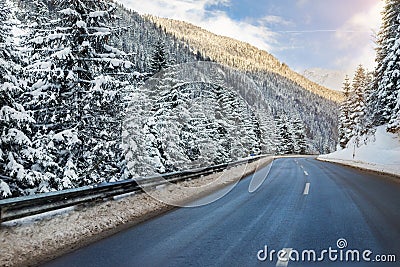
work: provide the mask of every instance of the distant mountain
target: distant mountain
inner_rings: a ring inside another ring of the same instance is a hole
[[[247,43],[243,42],[227,37],[217,35],[191,24],[186,22],[152,16],[146,16],[146,18],[164,29],[168,33],[189,44],[193,52],[198,52],[203,55],[207,56],[212,60],[218,63],[222,64],[247,72],[272,72],[287,78],[309,91],[332,101],[339,102],[343,100],[342,93],[332,90],[311,81],[302,75],[290,69],[286,64],[281,62],[273,56],[267,52],[259,49]]]
[[[332,70],[323,69],[317,68],[313,68],[311,69],[305,70],[302,74],[303,76],[312,81],[323,86],[334,90],[341,91],[346,74],[344,71]]]

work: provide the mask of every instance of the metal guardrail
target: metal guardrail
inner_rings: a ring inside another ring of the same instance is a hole
[[[101,184],[92,186],[87,186],[79,188],[39,194],[31,196],[27,196],[0,200],[0,222],[3,222],[64,208],[80,204],[103,200],[116,196],[134,192],[142,191],[142,188],[149,188],[158,186],[170,182],[177,182],[190,179],[194,179],[246,163],[250,163],[267,156],[257,156],[251,158],[230,163],[209,167],[165,174],[128,180],[105,184]]]

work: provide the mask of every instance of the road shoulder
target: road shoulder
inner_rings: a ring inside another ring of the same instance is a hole
[[[165,213],[176,208],[161,202],[144,193],[132,195],[121,199],[101,202],[85,206],[76,206],[63,213],[48,217],[39,216],[9,222],[1,224],[0,231],[1,248],[0,259],[2,266],[34,266],[43,263],[112,235],[123,230]],[[224,179],[219,179],[217,183],[209,184],[221,176],[221,172],[190,181],[179,183],[184,187],[199,187],[195,194],[187,194],[187,191],[181,190],[167,186],[154,190],[163,198],[169,198],[182,203],[187,203],[203,197],[253,173],[257,170],[271,163],[273,159],[269,157],[248,164],[235,167],[224,172]]]
[[[368,171],[379,174],[384,175],[386,175],[397,178],[400,178],[400,167],[398,166],[392,166],[376,164],[368,163],[360,161],[355,161],[340,159],[331,158],[324,156],[320,156],[315,159],[322,162],[325,162],[336,163],[341,165],[350,167],[361,170]]]

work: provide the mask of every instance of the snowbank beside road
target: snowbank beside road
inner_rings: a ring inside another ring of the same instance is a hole
[[[154,199],[147,194],[138,194],[114,201],[109,201],[89,206],[78,206],[73,209],[61,214],[47,218],[39,215],[36,219],[29,218],[1,224],[0,233],[0,266],[34,266],[106,237],[165,212],[174,208]],[[168,199],[178,202],[186,203],[206,195],[238,180],[238,178],[245,177],[271,162],[273,157],[268,157],[246,165],[242,165],[226,170],[223,174],[217,173],[197,179],[180,183],[184,187],[194,187],[199,188],[194,195],[183,188],[167,186],[157,189],[158,199]],[[215,183],[210,183],[219,180]]]
[[[319,156],[317,159],[323,161],[328,161],[370,170],[400,176],[400,140],[399,135],[393,134],[386,132],[386,126],[382,126],[377,128],[375,136],[371,138],[364,144],[358,148],[354,146],[354,142],[349,144],[348,148],[326,155]]]

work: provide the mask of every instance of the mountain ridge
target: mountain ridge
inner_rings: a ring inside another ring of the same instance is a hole
[[[333,70],[317,68],[311,68],[303,71],[301,74],[308,79],[326,87],[337,91],[342,91],[343,83],[347,74],[346,72],[338,70]]]
[[[273,72],[289,79],[296,83],[305,89],[315,94],[338,103],[344,100],[343,93],[329,89],[314,82],[308,79],[302,75],[294,71],[287,65],[281,62],[275,57],[266,51],[261,50],[250,44],[234,39],[230,37],[222,36],[212,33],[200,27],[190,23],[182,21],[158,17],[150,15],[143,15],[144,18],[154,23],[158,26],[162,28],[168,33],[185,42],[196,52],[197,51],[214,61],[242,71],[255,73],[260,72]]]

